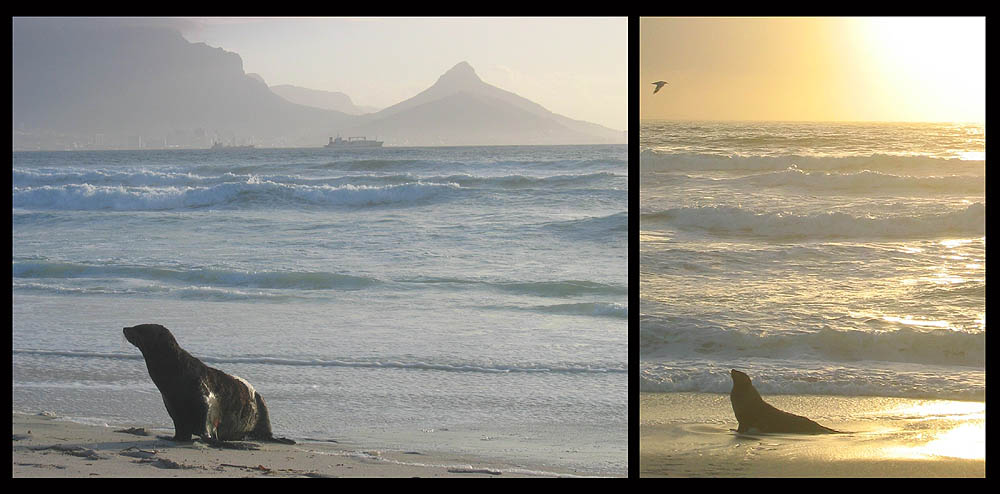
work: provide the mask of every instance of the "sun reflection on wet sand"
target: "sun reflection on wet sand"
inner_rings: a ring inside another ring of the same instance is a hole
[[[931,459],[935,457],[945,457],[967,459],[985,459],[985,402],[933,401],[904,406],[887,411],[888,414],[905,416],[919,426],[912,431],[903,433],[904,445],[896,443],[883,449],[885,456],[912,459]]]

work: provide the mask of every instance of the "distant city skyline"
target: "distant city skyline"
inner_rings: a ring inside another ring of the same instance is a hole
[[[318,90],[344,92],[356,105],[385,108],[411,97],[434,84],[440,75],[461,61],[468,62],[485,82],[527,98],[558,114],[620,130],[628,129],[628,18],[234,18],[229,17],[144,19],[175,27],[189,42],[200,42],[239,54],[246,72],[259,74],[269,86],[286,84]]]

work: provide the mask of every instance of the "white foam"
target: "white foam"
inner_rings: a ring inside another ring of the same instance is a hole
[[[307,203],[324,206],[361,206],[398,203],[411,203],[429,199],[442,193],[459,189],[457,184],[419,182],[387,186],[347,185],[336,186],[285,184],[251,177],[245,181],[225,183],[206,187],[196,186],[139,186],[75,184],[13,187],[13,207],[29,209],[82,210],[166,210],[191,208],[217,207],[252,201],[265,201],[270,204],[296,204]]]

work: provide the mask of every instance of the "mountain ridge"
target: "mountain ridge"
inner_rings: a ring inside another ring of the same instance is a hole
[[[406,100],[360,118],[362,122],[348,131],[378,134],[389,142],[393,140],[413,145],[428,139],[432,142],[448,141],[464,145],[485,144],[570,144],[625,143],[624,133],[595,124],[573,119],[553,113],[537,103],[511,92],[482,81],[469,63],[463,60],[441,75],[435,84]],[[512,111],[500,109],[501,104],[519,110],[533,125],[518,129],[517,123],[507,118],[500,119],[507,125],[500,125],[485,118],[470,120],[458,114],[461,110],[452,103],[434,112],[438,119],[428,119],[428,109],[420,106],[441,102],[458,93],[465,93],[467,102],[481,109],[493,109],[499,113],[498,117],[510,117]],[[475,130],[456,128],[449,123],[462,120],[468,125],[474,125]],[[492,137],[482,131],[491,128],[500,134]],[[432,133],[440,137],[429,138]]]
[[[77,19],[14,19],[13,26],[13,149],[74,149],[207,147],[214,141],[234,143],[252,142],[260,147],[320,147],[333,135],[365,135],[382,139],[389,145],[468,145],[625,143],[624,133],[550,112],[537,103],[482,81],[468,62],[462,61],[443,73],[434,84],[410,98],[371,114],[350,114],[357,108],[343,92],[305,90],[331,100],[327,103],[351,106],[321,108],[316,101],[284,96],[285,88],[270,88],[259,75],[245,73],[241,55],[202,43],[189,43],[177,31],[162,27],[117,26],[107,21],[93,25]]]

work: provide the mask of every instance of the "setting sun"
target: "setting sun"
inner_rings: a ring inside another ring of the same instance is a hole
[[[640,26],[640,119],[958,122],[983,122],[985,117],[985,19],[979,18],[888,17],[884,18],[642,18]],[[671,84],[654,96],[650,81],[666,80]]]
[[[859,33],[872,49],[869,62],[882,69],[876,72],[915,98],[905,101],[907,114],[924,121],[982,121],[983,99],[985,92],[985,24],[982,19],[966,18],[873,18],[857,20],[860,26]]]

